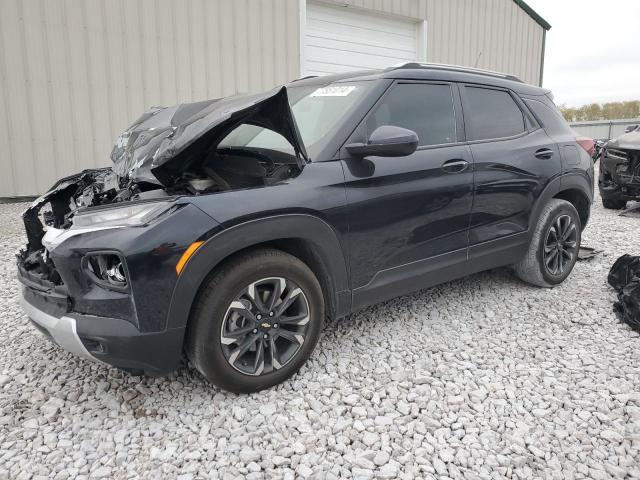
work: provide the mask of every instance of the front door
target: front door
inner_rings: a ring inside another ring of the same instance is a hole
[[[473,168],[469,147],[462,142],[458,89],[447,83],[408,82],[400,81],[393,85],[379,101],[348,142],[363,142],[378,126],[391,125],[411,129],[419,135],[419,147],[412,155],[401,157],[380,157],[352,158],[344,148],[341,153],[346,179],[346,192],[349,211],[349,234],[350,268],[355,308],[427,286],[443,280],[437,272],[443,269],[453,271],[466,261],[469,223],[472,204]]]

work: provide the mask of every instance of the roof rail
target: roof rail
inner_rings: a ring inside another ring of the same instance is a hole
[[[318,76],[316,75],[310,75],[301,77],[295,79],[290,82],[291,83],[307,79],[311,78],[315,78]]]
[[[459,66],[455,65],[432,63],[406,62],[385,69],[385,71],[389,71],[401,69],[427,69],[470,73],[501,78],[522,83],[524,83],[522,80],[514,75],[487,70],[480,69],[472,67]]]

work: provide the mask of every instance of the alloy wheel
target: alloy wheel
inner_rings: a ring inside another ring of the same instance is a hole
[[[222,324],[220,338],[223,354],[231,366],[242,373],[255,376],[266,374],[280,369],[292,360],[305,342],[310,320],[310,313],[308,300],[302,289],[291,280],[280,277],[270,277],[253,282],[243,289],[231,303],[227,310]]]
[[[563,274],[574,259],[577,251],[577,227],[571,216],[567,215],[560,215],[552,224],[547,234],[544,246],[544,261],[545,267],[550,274],[558,276]]]

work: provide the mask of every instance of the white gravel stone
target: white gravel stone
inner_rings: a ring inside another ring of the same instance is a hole
[[[568,281],[553,289],[539,289],[521,283],[506,269],[496,269],[390,301],[327,324],[317,349],[298,375],[278,387],[252,395],[233,395],[207,385],[199,374],[186,367],[164,378],[137,377],[69,355],[49,342],[29,324],[19,305],[13,253],[25,239],[19,216],[27,204],[0,204],[0,450],[0,479],[180,478],[258,479],[269,478],[452,478],[456,479],[529,478],[640,478],[640,335],[618,322],[611,308],[615,294],[605,283],[612,262],[623,253],[639,254],[640,219],[620,217],[615,211],[604,211],[597,199],[582,243],[605,250],[592,260],[578,263]]]
[[[302,464],[297,467],[296,472],[297,474],[303,478],[307,478],[311,476],[313,473],[313,471],[309,466]]]
[[[378,466],[381,466],[386,464],[390,459],[390,455],[388,452],[384,451],[381,450],[376,453],[373,459],[373,463]]]
[[[363,443],[367,446],[370,447],[374,445],[375,443],[379,441],[379,435],[368,431],[363,433],[361,438]]]

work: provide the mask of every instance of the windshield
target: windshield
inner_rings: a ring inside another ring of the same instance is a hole
[[[311,160],[320,151],[325,141],[329,139],[335,131],[342,118],[349,112],[370,86],[371,82],[353,82],[351,83],[336,83],[325,86],[287,87],[289,102],[304,145]],[[220,142],[219,147],[238,147],[263,148],[293,153],[293,147],[283,136],[271,130],[252,125],[244,124],[236,128]]]

